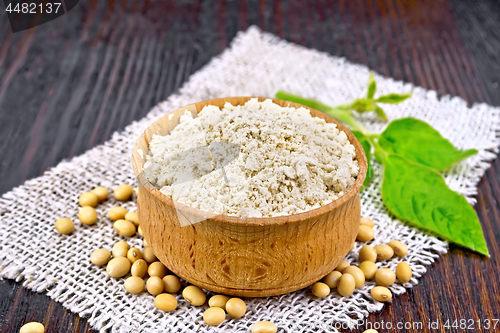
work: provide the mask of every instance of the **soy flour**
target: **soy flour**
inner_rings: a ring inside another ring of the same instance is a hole
[[[344,132],[339,130],[335,124],[327,123],[322,119],[312,116],[307,108],[282,107],[269,100],[261,102],[253,98],[244,105],[236,106],[226,103],[222,109],[215,106],[207,106],[195,117],[188,111],[180,118],[180,122],[168,136],[153,135],[144,167],[145,177],[158,187],[162,193],[183,204],[214,213],[247,217],[268,217],[294,214],[314,209],[327,204],[345,194],[354,184],[359,171],[355,150]]]

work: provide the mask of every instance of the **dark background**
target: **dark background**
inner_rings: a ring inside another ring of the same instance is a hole
[[[66,15],[38,27],[13,34],[2,3],[0,17],[0,193],[4,193],[28,179],[39,175],[62,160],[80,154],[110,138],[111,134],[145,115],[150,108],[176,91],[188,77],[227,47],[237,31],[255,25],[284,39],[365,65],[379,73],[447,94],[461,97],[470,103],[483,102],[500,106],[500,1],[405,0],[295,1],[272,1],[240,0],[215,2],[194,0],[190,1],[111,1],[81,2]],[[479,184],[476,208],[483,226],[491,255],[488,259],[452,246],[451,253],[441,257],[431,266],[419,285],[398,297],[380,313],[370,315],[368,320],[398,322],[437,321],[442,325],[448,320],[479,320],[500,318],[499,238],[500,234],[500,162],[497,158]],[[48,332],[91,332],[87,322],[44,295],[30,292],[14,281],[0,281],[0,332],[17,332],[24,322],[37,321],[44,323]],[[477,323],[473,332],[500,332],[500,324],[493,330],[477,329]],[[437,331],[466,332],[461,329],[446,329],[442,326]],[[418,332],[412,328],[401,332]]]

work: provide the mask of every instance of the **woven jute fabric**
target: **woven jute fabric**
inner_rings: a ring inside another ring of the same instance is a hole
[[[99,219],[95,226],[85,226],[78,221],[78,195],[99,185],[112,189],[122,183],[138,186],[131,167],[131,150],[138,137],[155,119],[181,106],[208,99],[231,96],[274,96],[279,89],[320,100],[331,105],[343,104],[365,94],[369,71],[367,67],[353,64],[348,61],[286,42],[253,27],[237,35],[230,48],[192,76],[179,92],[153,108],[147,117],[128,126],[123,132],[114,134],[111,140],[69,161],[64,161],[38,178],[33,179],[3,195],[0,201],[0,273],[2,277],[22,281],[27,288],[45,293],[72,311],[88,319],[96,330],[116,332],[248,332],[253,323],[263,320],[273,321],[283,332],[336,332],[342,327],[356,327],[356,321],[366,318],[370,312],[381,310],[385,305],[375,301],[369,294],[374,282],[368,282],[348,297],[341,297],[335,290],[326,298],[315,298],[309,288],[277,297],[246,299],[248,310],[244,317],[236,320],[228,319],[218,327],[208,327],[202,320],[204,308],[191,306],[178,294],[178,308],[170,313],[161,312],[154,306],[153,297],[146,292],[136,295],[126,292],[123,285],[124,279],[110,278],[104,268],[91,264],[89,257],[92,251],[99,248],[110,248],[118,240],[127,240],[131,246],[143,247],[140,236],[125,238],[117,235],[106,215],[110,208],[119,204],[130,210],[136,210],[135,200],[122,204],[111,198],[96,208]],[[497,152],[500,133],[500,109],[483,104],[477,104],[469,108],[463,99],[449,96],[440,97],[434,92],[377,75],[378,94],[413,91],[413,97],[399,105],[386,105],[385,109],[390,120],[410,116],[427,121],[460,149],[475,148],[480,152],[443,173],[447,184],[473,204],[477,184]],[[375,220],[375,239],[369,243],[375,246],[397,238],[409,247],[409,255],[403,259],[413,270],[413,280],[403,285],[397,283],[388,288],[397,296],[413,286],[437,257],[447,251],[447,243],[400,222],[388,213],[381,199],[381,165],[375,164],[373,182],[362,193],[362,214]],[[64,215],[75,220],[75,231],[69,236],[58,234],[53,226],[55,221]],[[370,131],[379,132],[387,125],[371,114],[359,118]],[[358,243],[346,260],[358,265],[358,249],[365,244]],[[394,258],[376,265],[394,269],[401,259]]]

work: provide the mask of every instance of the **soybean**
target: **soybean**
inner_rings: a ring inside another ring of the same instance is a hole
[[[90,257],[90,261],[94,264],[100,266],[107,264],[111,257],[111,253],[109,250],[105,249],[99,249],[94,251],[93,251]]]
[[[405,283],[410,281],[412,276],[412,270],[410,266],[405,262],[401,262],[397,265],[396,270],[396,274],[397,278],[401,283]]]
[[[98,198],[96,194],[92,192],[85,192],[81,194],[79,198],[79,203],[82,207],[87,206],[96,207],[98,203]]]
[[[378,245],[374,247],[377,254],[377,259],[380,260],[385,260],[389,259],[393,257],[394,253],[393,249],[388,245]]]
[[[143,259],[139,259],[132,264],[131,269],[131,274],[132,276],[136,276],[142,278],[146,275],[148,267],[148,266],[147,262]]]
[[[367,330],[366,330],[362,333],[377,333],[379,332],[374,329],[369,329]]]
[[[149,293],[154,296],[158,295],[162,293],[164,289],[164,284],[162,279],[156,276],[152,276],[147,280],[146,284],[146,288]]]
[[[349,262],[345,261],[347,260],[342,260],[337,266],[335,269],[337,271],[342,272],[346,267],[350,266]]]
[[[225,319],[226,314],[224,310],[222,308],[216,307],[211,307],[206,310],[203,315],[203,319],[205,323],[212,326],[216,326],[222,323]]]
[[[96,223],[97,219],[97,214],[94,208],[89,206],[84,206],[79,210],[78,217],[81,223],[85,224],[86,225],[92,225]]]
[[[359,267],[365,276],[365,279],[369,280],[373,279],[378,269],[375,263],[371,261],[363,261],[359,266]]]
[[[338,271],[333,271],[326,276],[325,277],[323,282],[329,286],[331,288],[336,288],[339,280],[342,275],[342,273]]]
[[[211,307],[219,307],[223,309],[224,310],[226,310],[226,304],[229,299],[227,296],[223,295],[216,295],[214,296],[213,296],[209,299],[208,304]]]
[[[132,186],[126,184],[122,184],[116,188],[115,189],[113,193],[114,197],[118,200],[122,201],[126,201],[129,200],[132,195],[133,191],[133,190]]]
[[[143,235],[140,225],[137,229],[138,234],[143,237]]]
[[[158,276],[159,278],[163,278],[167,274],[167,270],[165,266],[160,262],[154,262],[150,264],[148,268],[148,274],[151,276]]]
[[[145,239],[143,239],[143,246],[145,247],[149,247],[149,245]]]
[[[372,297],[376,300],[382,302],[386,302],[392,299],[392,294],[390,290],[385,287],[377,286],[373,288],[372,287],[371,293]]]
[[[130,261],[127,258],[123,257],[118,257],[110,260],[107,265],[106,270],[111,277],[113,277],[117,278],[125,276],[130,271],[131,265]]]
[[[131,222],[136,226],[140,226],[139,225],[138,213],[136,212],[129,212],[125,215],[125,219]]]
[[[200,306],[204,304],[206,300],[206,296],[204,292],[199,288],[195,286],[188,286],[183,290],[182,294],[184,298],[185,298],[187,302],[194,306]]]
[[[359,241],[366,242],[372,240],[374,237],[374,232],[373,228],[372,228],[367,225],[360,225],[358,230],[357,239]]]
[[[124,286],[127,291],[133,294],[137,294],[143,291],[144,289],[144,281],[141,277],[135,276],[131,276],[125,280]]]
[[[20,333],[43,333],[45,332],[45,328],[43,324],[36,322],[31,322],[22,326],[20,330]]]
[[[126,208],[117,206],[112,208],[108,211],[108,216],[110,219],[115,221],[120,219],[124,219],[126,214],[128,212]]]
[[[112,251],[113,257],[126,257],[129,249],[129,246],[127,242],[125,241],[119,241],[113,246]]]
[[[181,286],[181,283],[178,277],[174,275],[166,275],[163,279],[164,286],[164,290],[169,293],[176,293],[180,290]]]
[[[234,318],[239,318],[243,317],[246,312],[246,305],[244,301],[239,298],[232,298],[227,301],[226,305],[226,309],[225,309],[230,316]]]
[[[365,276],[363,272],[358,267],[354,266],[348,266],[343,272],[343,274],[349,274],[353,276],[355,280],[355,288],[360,288],[365,282]]]
[[[395,255],[402,257],[406,256],[408,253],[408,249],[406,245],[399,241],[395,240],[394,240],[390,242],[389,243],[388,245],[392,248]]]
[[[360,249],[359,254],[359,258],[360,262],[366,261],[370,261],[375,262],[377,258],[377,253],[374,247],[373,247],[369,245],[365,245]]]
[[[276,333],[277,331],[277,327],[274,323],[267,321],[262,321],[255,323],[251,328],[251,333]]]
[[[74,224],[72,220],[66,217],[65,217],[58,219],[55,223],[55,227],[56,229],[59,233],[67,235],[71,233],[74,229]]]
[[[149,264],[157,260],[156,256],[155,256],[151,247],[147,247],[143,250],[142,254],[143,253],[144,260]]]
[[[143,259],[143,256],[140,250],[134,247],[128,250],[127,255],[128,260],[132,263],[140,259]]]
[[[360,225],[366,225],[372,228],[373,228],[375,224],[374,224],[373,220],[367,217],[361,217],[360,220]]]
[[[381,286],[389,286],[391,285],[395,282],[396,276],[394,272],[388,268],[382,268],[376,272],[375,277],[376,283]]]
[[[164,311],[169,312],[175,310],[177,307],[177,299],[173,296],[170,294],[163,293],[156,296],[154,302],[156,307],[161,310]]]
[[[99,186],[95,188],[91,191],[97,196],[99,202],[102,202],[106,200],[109,194],[109,192],[107,188],[100,186]]]
[[[337,285],[337,290],[340,295],[345,297],[350,295],[354,292],[356,283],[355,284],[355,280],[353,276],[349,274],[343,274],[339,280],[338,287]]]
[[[321,297],[320,298],[328,296],[330,293],[330,287],[326,284],[321,282],[317,282],[313,284],[311,288],[312,293],[317,297]]]
[[[118,231],[118,235],[119,234],[126,237],[130,237],[136,233],[136,229],[135,225],[131,222],[126,220],[120,219],[113,223],[113,228]]]

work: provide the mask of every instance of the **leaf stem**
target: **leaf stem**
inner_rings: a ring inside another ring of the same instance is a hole
[[[276,98],[296,103],[304,105],[312,108],[322,112],[327,112],[334,108],[330,106],[313,99],[304,98],[300,96],[289,93],[282,91],[278,91],[276,94]]]
[[[380,134],[370,134],[366,135],[367,140],[369,141],[374,148],[374,155],[377,161],[378,161],[383,164],[385,163],[386,159],[389,154],[386,150],[381,147],[378,141]]]
[[[380,136],[380,134],[372,133],[367,133],[369,134],[364,134],[371,139],[376,139],[377,141]]]
[[[351,110],[351,104],[340,105],[335,107],[330,106],[313,99],[304,98],[300,96],[289,93],[282,91],[278,91],[276,94],[276,98],[296,103],[301,104],[325,113],[349,126],[351,129],[356,130],[364,134],[368,134],[368,130],[358,121],[354,117]]]
[[[338,120],[349,126],[352,130],[356,130],[364,134],[368,134],[369,133],[367,129],[358,121],[354,118],[350,111],[342,108],[339,108],[335,107],[328,111],[325,111],[325,113]]]

